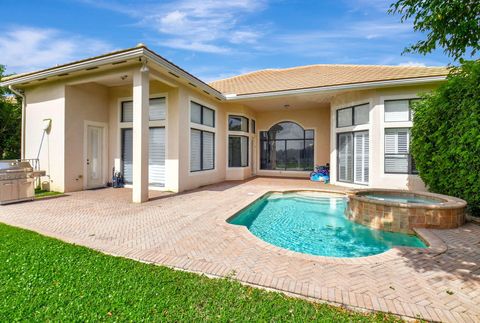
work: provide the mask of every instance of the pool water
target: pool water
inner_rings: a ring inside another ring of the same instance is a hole
[[[290,250],[308,254],[333,257],[358,257],[379,254],[395,246],[426,247],[419,238],[415,236],[372,229],[348,220],[344,214],[347,202],[346,198],[334,196],[327,196],[320,193],[268,193],[231,218],[228,223],[246,226],[252,234],[269,243]]]
[[[377,200],[403,203],[424,204],[439,204],[443,202],[437,200],[431,199],[424,197],[411,197],[399,195],[381,194],[367,194],[365,195],[361,195],[364,197]]]

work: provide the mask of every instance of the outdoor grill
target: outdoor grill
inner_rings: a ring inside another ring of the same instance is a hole
[[[8,160],[0,160],[0,204],[4,204],[28,200],[33,200],[34,196],[34,187],[35,183],[34,176],[34,169],[28,161]]]

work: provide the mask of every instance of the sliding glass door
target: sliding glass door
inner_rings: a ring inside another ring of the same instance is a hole
[[[339,133],[337,139],[338,143],[337,156],[337,172],[338,180],[344,182],[348,182],[360,184],[368,184],[369,178],[369,135],[368,131],[360,131],[358,132],[353,132]]]

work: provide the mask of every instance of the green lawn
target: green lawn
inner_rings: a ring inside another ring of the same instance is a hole
[[[38,199],[39,199],[52,196],[60,195],[64,194],[63,193],[52,191],[48,191],[37,188],[36,190],[35,188],[35,198]]]
[[[299,299],[289,298],[281,294],[248,287],[227,279],[210,279],[204,276],[172,270],[164,267],[145,264],[130,260],[106,255],[86,248],[69,244],[31,232],[0,224],[0,322],[23,321],[141,321],[149,320],[164,321],[305,321],[309,320],[342,322],[363,321],[393,322],[399,319],[381,314],[365,315],[322,304],[315,304]]]

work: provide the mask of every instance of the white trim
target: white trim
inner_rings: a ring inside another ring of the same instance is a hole
[[[295,95],[338,91],[347,90],[364,89],[405,85],[413,85],[426,83],[439,82],[445,80],[447,76],[432,76],[434,77],[413,78],[397,80],[380,81],[370,82],[365,82],[352,84],[318,87],[303,89],[299,89],[280,91],[276,91],[259,93],[238,95],[236,94],[226,94],[225,96],[227,101],[237,101],[256,98],[264,98],[280,96]]]
[[[91,189],[96,187],[88,187],[88,168],[86,163],[88,152],[88,126],[92,126],[99,127],[103,128],[102,135],[103,142],[102,149],[102,172],[103,180],[106,180],[108,172],[108,123],[84,120],[84,127],[83,150],[83,157],[82,161],[83,165],[83,190]],[[105,182],[104,185],[107,183]]]

